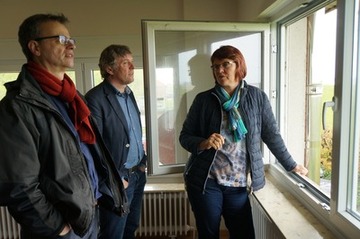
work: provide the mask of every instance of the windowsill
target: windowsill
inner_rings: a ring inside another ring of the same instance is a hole
[[[185,191],[185,188],[183,183],[146,183],[144,191],[147,192],[174,192]]]
[[[275,178],[266,169],[266,184],[264,188],[258,191],[253,193],[254,198],[256,199],[272,222],[276,225],[285,238],[298,239],[306,238],[317,239],[334,239],[338,238],[325,226],[321,222],[317,217],[305,207],[303,203],[296,198],[279,183],[277,183]],[[146,185],[145,191],[148,192],[185,191],[183,181],[182,174],[172,175],[150,176]]]
[[[160,186],[163,184],[173,184],[171,183],[179,184],[183,184],[184,182],[182,173],[176,173],[172,174],[156,175],[153,175],[147,176],[147,184],[160,184]]]
[[[336,238],[331,231],[322,224],[309,210],[305,208],[303,204],[293,196],[278,183],[273,176],[268,173],[266,175],[267,182],[264,188],[254,193],[254,197],[256,198],[270,218],[286,238],[304,238],[319,239],[324,238],[329,239]]]

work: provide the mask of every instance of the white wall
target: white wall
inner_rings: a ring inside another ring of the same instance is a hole
[[[257,16],[271,4],[274,0],[253,1],[239,0],[126,0],[64,0],[60,1],[50,0],[0,0],[0,60],[19,59],[25,59],[20,49],[17,39],[17,35],[18,27],[25,18],[36,13],[56,13],[63,12],[70,20],[69,30],[72,36],[77,39],[77,44],[76,57],[98,57],[102,49],[112,43],[116,43],[128,45],[131,49],[134,55],[139,57],[142,55],[141,36],[141,19],[154,20],[183,20],[206,21],[258,21]],[[276,0],[282,2],[285,0]]]

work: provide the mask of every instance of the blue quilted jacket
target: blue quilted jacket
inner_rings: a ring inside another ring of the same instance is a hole
[[[263,141],[286,170],[290,171],[296,167],[296,163],[288,151],[282,138],[267,95],[261,90],[244,82],[244,86],[241,90],[241,95],[239,107],[239,111],[241,115],[248,132],[246,136],[247,155],[250,166],[251,186],[253,191],[261,189],[265,184],[265,178],[263,158],[261,147]],[[215,88],[200,93],[196,96],[185,120],[179,138],[180,143],[191,155],[187,163],[184,175],[185,183],[190,184],[200,190],[204,190],[211,166],[215,158],[216,152],[213,148],[199,152],[197,148],[201,141],[205,140],[213,133],[220,133],[222,114],[220,101],[215,93]]]

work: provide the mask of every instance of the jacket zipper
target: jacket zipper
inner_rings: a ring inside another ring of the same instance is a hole
[[[218,133],[219,132],[220,134],[221,130],[221,126],[223,117],[223,112],[221,108],[221,102],[217,95],[212,92],[211,94],[215,96],[219,103],[221,115],[221,119],[219,129]],[[216,150],[214,156],[212,160],[212,162],[208,170],[207,176],[208,174],[209,176],[211,169],[211,168],[215,160],[218,150]],[[207,184],[208,177],[206,177],[205,181],[204,181],[202,193],[205,194],[206,182]]]

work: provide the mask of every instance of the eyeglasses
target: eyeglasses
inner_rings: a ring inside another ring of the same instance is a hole
[[[41,37],[34,39],[36,41],[40,41],[45,39],[58,38],[60,44],[65,45],[66,45],[70,44],[75,45],[76,42],[75,39],[69,38],[63,35],[58,35],[54,36]]]
[[[227,69],[234,63],[236,62],[230,61],[226,61],[220,64],[215,64],[211,66],[211,67],[213,71],[217,71],[220,70],[221,66],[223,69]]]

